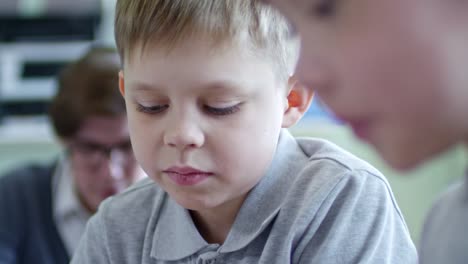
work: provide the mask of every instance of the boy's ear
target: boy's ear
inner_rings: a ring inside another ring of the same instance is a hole
[[[119,76],[119,90],[123,97],[125,97],[125,88],[124,75],[122,70],[120,70],[118,74]]]
[[[312,87],[307,87],[300,83],[295,76],[291,76],[288,81],[288,86],[287,103],[284,114],[283,118],[282,127],[286,128],[292,126],[298,122],[309,108],[313,98],[314,93]]]

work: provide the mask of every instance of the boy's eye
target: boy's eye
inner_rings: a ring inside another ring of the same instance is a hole
[[[162,112],[168,108],[170,106],[168,105],[162,105],[146,106],[139,104],[137,104],[137,111],[148,114],[157,114]]]
[[[240,109],[240,104],[238,104],[233,106],[221,108],[213,107],[207,105],[203,106],[204,109],[207,113],[218,116],[223,116],[233,114],[239,111]]]
[[[97,144],[89,142],[80,142],[75,145],[75,148],[82,152],[83,153],[92,153],[96,152],[100,150],[100,146],[97,145]]]

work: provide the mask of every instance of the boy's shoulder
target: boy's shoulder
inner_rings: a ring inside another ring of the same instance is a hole
[[[236,236],[236,241],[253,241],[267,223],[274,222],[273,227],[267,232],[271,240],[278,238],[273,244],[277,245],[288,244],[295,244],[294,262],[299,262],[299,259],[315,260],[326,263],[336,263],[336,259],[352,259],[362,245],[366,245],[371,241],[377,241],[369,251],[375,251],[378,258],[385,259],[390,247],[394,247],[397,252],[397,258],[401,256],[405,259],[412,259],[414,264],[415,252],[405,222],[391,191],[389,184],[381,173],[366,162],[328,141],[314,138],[295,138],[286,131],[281,136],[271,170],[249,194],[236,220],[235,230],[243,230],[242,235]],[[263,253],[274,255],[278,253],[277,247],[262,247]],[[287,241],[291,234],[297,235],[298,240]],[[394,239],[402,243],[394,246]],[[319,246],[327,243],[326,250]],[[317,247],[322,252],[317,252]]]
[[[294,137],[285,129],[281,134],[276,153],[272,166],[276,179],[286,177],[291,184],[299,183],[302,189],[307,188],[303,185],[312,186],[332,185],[343,180],[355,182],[359,185],[370,181],[376,184],[381,184],[389,188],[389,185],[382,173],[368,163],[333,143],[324,139],[309,137]],[[276,175],[281,174],[282,176]]]
[[[360,196],[367,196],[364,203],[375,202],[375,206],[380,207],[378,200],[384,199],[389,201],[399,214],[400,213],[389,184],[382,173],[366,162],[338,146],[326,140],[314,138],[294,138],[289,132],[285,131],[280,138],[277,155],[273,161],[273,172],[261,181],[260,187],[267,181],[271,182],[259,195],[263,196],[271,189],[275,190],[272,199],[282,200],[278,204],[307,204],[308,208],[316,206],[318,211],[325,201],[334,204],[342,199],[353,198]],[[273,198],[277,196],[282,198]]]
[[[331,210],[335,210],[344,211],[343,200],[351,201],[358,200],[361,205],[360,211],[367,212],[381,208],[384,206],[389,206],[387,209],[393,210],[403,221],[403,217],[394,196],[390,185],[384,175],[370,164],[352,154],[340,147],[326,140],[315,138],[295,138],[296,143],[295,150],[301,156],[293,156],[289,162],[297,169],[291,177],[286,197],[293,204],[297,203],[308,204],[308,206],[316,207],[317,211],[311,209],[312,215],[321,211],[325,214],[329,214]],[[328,209],[323,205],[328,203]],[[351,204],[349,208],[354,207]],[[382,203],[385,199],[386,203]],[[282,161],[286,163],[289,161]]]
[[[297,180],[308,187],[299,187],[306,190],[309,188],[314,187],[325,191],[327,198],[331,198],[335,195],[342,195],[346,193],[351,196],[356,195],[360,188],[369,189],[375,189],[376,188],[387,191],[376,196],[387,195],[395,203],[395,207],[397,207],[389,184],[384,175],[378,170],[368,163],[333,143],[323,139],[302,137],[295,139],[298,147],[302,153],[308,160],[301,165],[302,167]],[[316,200],[316,190],[313,194],[306,198]],[[326,197],[321,198],[326,200]]]

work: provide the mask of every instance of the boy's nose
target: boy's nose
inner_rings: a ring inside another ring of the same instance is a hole
[[[197,148],[202,146],[204,142],[204,134],[199,125],[196,121],[192,120],[187,120],[179,119],[174,121],[172,125],[167,127],[164,137],[164,143],[169,146],[177,148],[180,150],[184,150],[190,148]]]

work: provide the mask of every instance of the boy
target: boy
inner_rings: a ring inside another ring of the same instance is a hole
[[[268,0],[288,16],[302,36],[303,50],[299,72],[303,81],[316,90],[329,107],[350,124],[357,136],[374,145],[388,163],[398,169],[410,169],[457,143],[468,143],[468,80],[466,70],[468,66],[468,1],[375,0],[335,1],[298,1],[294,4],[281,0]],[[438,201],[429,216],[422,236],[421,259],[423,263],[466,263],[468,256],[468,240],[463,230],[468,221],[467,186],[466,178],[464,183],[453,188]]]
[[[320,140],[308,139],[295,140],[283,127],[290,127],[299,120],[310,104],[312,92],[291,78],[298,50],[297,41],[291,39],[286,22],[279,14],[255,1],[119,0],[117,4],[115,33],[117,44],[123,63],[120,79],[120,89],[126,100],[131,138],[137,160],[150,177],[127,192],[105,203],[90,223],[72,263],[380,263],[417,263],[417,257],[402,216],[383,176],[370,166],[331,144]]]
[[[124,100],[116,89],[118,85],[118,77],[114,74],[119,68],[119,59],[115,49],[95,47],[77,61],[67,66],[60,76],[58,94],[52,99],[49,115],[53,127],[65,150],[53,163],[45,165],[30,165],[21,167],[0,177],[0,263],[5,264],[37,263],[57,264],[68,263],[85,229],[86,223],[102,201],[109,196],[120,192],[140,178],[143,174],[134,157],[131,147]]]

